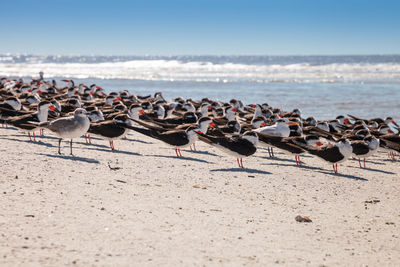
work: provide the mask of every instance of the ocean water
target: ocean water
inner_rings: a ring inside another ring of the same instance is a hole
[[[89,84],[96,83],[108,91],[126,89],[133,93],[145,95],[160,91],[169,99],[179,96],[196,99],[206,97],[227,101],[233,98],[241,99],[246,103],[268,103],[273,106],[289,110],[299,107],[305,116],[313,116],[319,119],[329,119],[341,114],[350,114],[365,118],[392,116],[400,120],[400,55],[342,56],[44,56],[22,55],[0,55],[0,76],[29,78],[38,76],[38,71],[44,71],[46,79],[54,79],[58,81],[65,78],[72,78],[76,84],[82,83]]]

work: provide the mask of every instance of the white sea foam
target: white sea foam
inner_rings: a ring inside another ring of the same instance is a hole
[[[41,63],[37,61],[33,63],[4,63],[0,59],[0,76],[22,77],[29,76],[37,76],[39,71],[43,71],[46,77],[96,78],[105,79],[128,79],[170,81],[213,82],[235,82],[239,81],[263,83],[267,82],[276,83],[308,83],[312,82],[333,83],[372,82],[376,81],[392,83],[400,83],[400,63],[337,63],[321,65],[312,65],[308,63],[288,64],[273,64],[269,65],[228,63],[219,64],[199,61],[184,62],[177,60],[136,60],[121,62],[87,63]]]

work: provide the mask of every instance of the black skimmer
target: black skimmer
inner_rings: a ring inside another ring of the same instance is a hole
[[[6,119],[11,116],[21,115],[17,112],[21,111],[22,105],[18,98],[11,96],[12,97],[8,97],[3,101],[5,102],[0,103],[0,119]]]
[[[379,136],[380,143],[380,147],[388,151],[390,156],[392,160],[396,160],[394,153],[395,152],[399,152],[400,154],[400,136],[396,134],[387,134]]]
[[[339,121],[339,123],[343,125],[344,124],[348,124],[350,123],[349,119],[343,116],[344,115],[340,115],[335,118]]]
[[[214,122],[219,125],[224,125],[229,121],[237,120],[236,119],[236,115],[237,109],[231,106],[226,106],[223,110],[222,115],[223,113],[223,116],[219,116],[214,118]],[[215,114],[214,115],[215,117]]]
[[[0,104],[0,108],[3,109],[14,110],[18,111],[21,110],[22,106],[21,102],[17,97],[13,96],[9,97],[8,97],[1,103]]]
[[[310,126],[316,126],[317,124],[317,122],[315,118],[313,117],[309,117],[303,122],[303,126],[305,127]]]
[[[170,118],[162,119],[154,118],[152,121],[155,123],[180,125],[181,124],[196,123],[198,119],[197,114],[196,116],[195,112],[187,111],[189,112],[185,112],[182,117]]]
[[[182,155],[180,149],[186,147],[190,147],[198,139],[195,131],[199,131],[202,130],[206,131],[209,126],[213,127],[215,125],[210,118],[207,117],[199,119],[199,124],[195,126],[190,126],[185,129],[179,129],[169,130],[165,129],[160,126],[154,125],[137,120],[131,119],[146,128],[137,127],[132,125],[120,124],[122,126],[140,133],[153,138],[160,140],[169,145],[175,148],[176,156],[181,157]]]
[[[328,122],[324,121],[320,121],[322,122],[318,122],[316,126],[318,128],[327,132],[330,132],[330,128]]]
[[[335,173],[339,172],[338,171],[338,164],[347,160],[351,155],[353,151],[350,141],[344,138],[337,140],[334,144],[330,144],[316,148],[306,145],[302,144],[304,143],[293,141],[298,145],[309,152],[309,153],[318,157],[328,162],[333,164],[333,168]]]
[[[30,132],[33,132],[33,138],[35,142],[35,130],[40,129],[37,125],[37,123],[46,122],[48,119],[48,111],[50,110],[54,111],[56,108],[50,101],[44,100],[39,103],[37,107],[37,111],[33,113],[19,116],[10,117],[4,120],[8,124],[12,125],[24,131],[27,131],[29,137],[32,141],[31,137]]]
[[[197,116],[200,117],[206,117],[208,116],[208,112],[211,111],[211,107],[212,108],[210,104],[208,103],[202,103],[198,109],[198,111],[196,113]]]
[[[256,152],[257,148],[256,147],[258,142],[258,138],[256,133],[249,131],[240,136],[230,137],[215,137],[207,135],[199,131],[195,131],[198,135],[200,140],[211,145],[216,147],[230,155],[232,155],[237,158],[237,162],[240,168],[244,168],[243,163],[243,157],[247,157],[252,155]]]
[[[104,121],[105,119],[103,114],[102,111],[97,109],[97,107],[94,107],[94,109],[89,111],[86,107],[86,109],[88,112],[88,117],[91,123],[99,122],[100,121]],[[91,135],[89,134],[85,134],[85,142],[91,144]]]
[[[375,137],[370,135],[368,136],[367,136],[362,140],[351,141],[351,145],[353,150],[352,155],[353,153],[353,157],[355,157],[359,159],[359,164],[361,169],[361,158],[363,158],[364,168],[366,167],[365,159],[375,153],[379,147],[380,141]]]
[[[210,128],[207,132],[203,131],[202,132],[207,134],[208,135],[218,137],[223,137],[227,135],[227,134],[236,135],[240,134],[242,129],[240,123],[236,120],[232,120],[234,121],[230,121],[224,126],[217,126],[219,127]]]
[[[196,137],[196,133],[197,127],[193,126],[190,127],[185,130],[177,130],[165,131],[161,130],[159,131],[151,129],[125,125],[123,126],[127,128],[135,131],[150,137],[160,140],[169,145],[175,148],[175,150],[177,157],[182,157],[180,149],[189,146],[195,142],[197,138]]]
[[[128,128],[120,126],[123,125],[131,125],[131,121],[126,114],[121,114],[116,116],[111,120],[102,121],[96,122],[92,122],[87,132],[101,137],[101,138],[109,140],[111,150],[115,150],[114,144],[114,140],[120,139],[127,135]]]
[[[314,147],[318,147],[323,145],[318,136],[314,135],[308,135],[300,137],[286,137],[272,136],[265,134],[261,133],[257,133],[260,142],[263,142],[267,144],[280,149],[291,154],[295,155],[296,165],[301,165],[300,155],[306,152],[303,148],[299,147],[296,143],[300,142],[307,146]]]
[[[132,104],[128,109],[128,114],[131,119],[135,119],[136,120],[149,118],[149,117],[145,115],[147,114],[143,114],[146,112],[142,109],[141,105],[137,104]]]

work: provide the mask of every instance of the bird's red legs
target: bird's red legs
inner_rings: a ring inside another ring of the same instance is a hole
[[[337,163],[334,163],[333,165],[334,173],[337,173],[338,171],[338,167]]]
[[[295,155],[296,162],[296,166],[297,165],[301,166],[301,162],[300,157],[299,155]]]
[[[191,152],[192,151],[196,151],[195,143],[194,143],[190,145]],[[192,150],[192,146],[193,144],[193,148]]]
[[[43,136],[44,136],[44,129],[40,129],[40,135]]]
[[[391,158],[394,162],[396,160],[394,152],[390,151],[389,152],[389,158]]]
[[[114,147],[114,145],[113,140],[111,140],[109,141],[111,149],[112,150],[116,149]]]
[[[239,161],[239,158],[237,158],[237,162],[239,167],[242,168],[244,168],[242,159],[241,157]]]
[[[33,140],[36,141],[35,136],[35,132],[33,132]]]
[[[366,161],[365,157],[363,161],[364,163],[364,168],[366,168]]]
[[[182,157],[182,156],[181,152],[179,148],[175,148],[176,156],[178,157]]]
[[[360,168],[362,168],[361,161],[360,157],[359,159],[359,164]]]
[[[87,145],[87,143],[91,144],[91,141],[90,134],[86,134],[84,135],[85,137],[85,141]]]
[[[31,142],[32,140],[31,135],[29,131],[28,134],[28,135],[30,139]]]

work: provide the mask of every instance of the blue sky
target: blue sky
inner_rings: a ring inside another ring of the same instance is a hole
[[[0,45],[0,53],[66,54],[99,55],[185,55],[189,54],[228,55],[296,55],[329,54],[400,54],[400,1],[336,0],[267,0],[263,1],[243,0],[154,0],[132,1],[49,0],[41,1],[6,0],[1,2]]]

